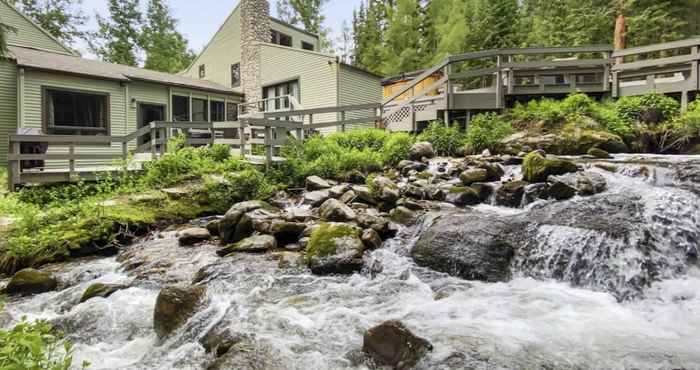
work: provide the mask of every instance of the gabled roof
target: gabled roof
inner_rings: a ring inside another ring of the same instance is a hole
[[[49,39],[53,41],[56,45],[63,49],[67,53],[71,55],[79,55],[76,51],[68,47],[60,41],[49,32],[25,14],[16,8],[14,4],[8,1],[0,0],[0,3],[3,4],[12,11],[19,15],[23,19],[30,25],[41,32],[43,34]],[[9,45],[15,45],[10,42]]]
[[[49,52],[25,47],[9,46],[10,58],[15,60],[18,66],[48,71],[64,73],[74,75],[92,77],[117,81],[144,81],[158,83],[170,86],[183,87],[219,93],[241,95],[230,88],[213,82],[134,67],[108,63],[86,59],[80,57]]]

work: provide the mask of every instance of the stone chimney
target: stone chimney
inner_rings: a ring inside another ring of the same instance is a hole
[[[262,92],[260,86],[261,77],[260,74],[260,55],[259,48],[254,44],[258,42],[269,42],[271,37],[270,30],[270,6],[268,0],[241,0],[240,6],[241,10],[241,74],[242,90],[246,97],[247,102],[257,101],[262,99]]]

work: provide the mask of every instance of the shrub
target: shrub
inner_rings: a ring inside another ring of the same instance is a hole
[[[438,155],[455,155],[467,142],[466,134],[457,126],[448,127],[440,122],[432,122],[418,137],[418,141],[425,141],[430,142]]]
[[[542,99],[529,101],[528,104],[516,103],[515,107],[510,111],[510,115],[515,121],[520,122],[529,123],[542,122],[546,125],[553,125],[561,123],[565,120],[566,116],[563,110],[561,102],[551,99],[546,98]]]
[[[494,113],[478,114],[471,122],[466,136],[466,140],[471,149],[477,153],[487,149],[498,152],[500,149],[500,141],[513,132],[511,125],[503,117]]]
[[[630,96],[620,98],[616,104],[619,117],[629,123],[635,123],[637,122],[649,124],[655,124],[669,121],[678,116],[680,111],[680,106],[679,102],[670,97],[655,93],[641,96]]]
[[[608,131],[619,136],[624,137],[630,135],[633,131],[630,123],[619,116],[614,102],[608,100],[596,106],[592,114],[594,119],[595,119]]]
[[[382,160],[384,164],[393,165],[409,157],[409,152],[411,147],[415,142],[415,138],[407,133],[394,133],[388,138],[381,149]]]
[[[697,108],[690,109],[674,121],[674,127],[680,130],[685,133],[685,135],[692,137],[700,137],[700,103]]]
[[[382,149],[384,145],[392,134],[384,130],[365,128],[367,129],[355,129],[342,133],[335,133],[330,135],[325,139],[337,143],[340,147],[348,149],[356,149],[360,150],[365,149],[370,149],[378,151]]]
[[[267,179],[263,173],[253,168],[249,168],[244,170],[225,174],[223,178],[215,177],[207,178],[205,181],[206,190],[202,195],[200,201],[207,204],[214,210],[220,212],[224,212],[234,203],[247,200],[258,199],[264,199],[272,196],[278,187]]]
[[[591,116],[595,109],[598,104],[594,99],[583,93],[577,92],[571,94],[565,99],[562,101],[561,106],[562,111],[566,116],[577,115],[582,115]]]

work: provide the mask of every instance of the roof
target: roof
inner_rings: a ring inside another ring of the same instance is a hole
[[[68,47],[60,41],[54,36],[40,25],[28,16],[22,12],[12,3],[6,1],[5,4],[13,11],[18,14],[30,24],[48,37],[52,40],[58,45],[65,50],[66,53],[73,55],[79,55],[76,51]]]
[[[383,86],[392,84],[396,82],[407,80],[412,80],[426,71],[425,69],[421,70],[413,71],[403,73],[399,75],[388,77],[382,80],[381,84]]]
[[[62,73],[119,81],[144,81],[158,83],[166,85],[196,89],[219,93],[241,95],[230,88],[210,81],[194,79],[178,75],[144,69],[82,58],[77,56],[66,55],[30,48],[14,46],[8,46],[11,58],[16,60],[18,66]]]

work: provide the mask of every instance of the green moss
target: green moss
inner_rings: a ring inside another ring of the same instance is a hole
[[[307,262],[314,257],[323,257],[333,255],[336,251],[337,246],[335,240],[335,239],[347,237],[359,237],[359,231],[351,226],[346,224],[337,224],[323,223],[315,230],[313,232],[306,249],[306,258]]]
[[[557,159],[548,159],[538,152],[532,152],[525,157],[522,167],[523,177],[527,182],[545,182],[550,175],[561,175],[566,173],[575,172],[578,170],[577,166],[573,163],[568,161]]]
[[[603,159],[610,158],[610,154],[606,151],[599,148],[590,148],[587,153],[587,154],[599,159]]]

